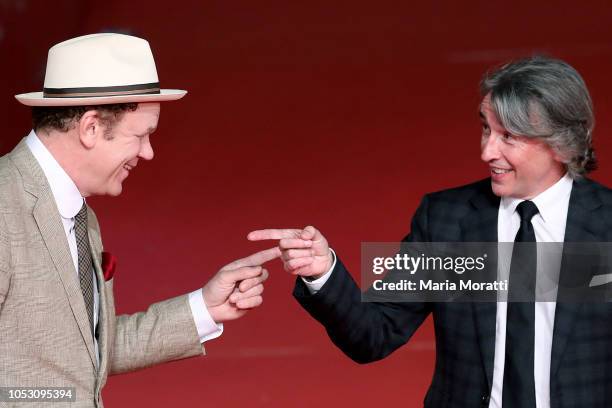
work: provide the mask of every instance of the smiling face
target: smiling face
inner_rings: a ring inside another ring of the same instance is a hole
[[[140,159],[151,160],[154,155],[149,137],[156,130],[160,113],[160,103],[140,103],[136,110],[125,112],[121,118],[111,129],[110,138],[101,136],[104,132],[99,132],[95,145],[91,148],[86,169],[88,177],[85,195],[107,195],[116,196],[122,193],[122,183],[128,176],[131,170],[135,168]]]
[[[526,199],[533,198],[553,185],[565,174],[565,167],[551,147],[540,139],[517,135],[513,135],[500,124],[490,103],[490,95],[486,95],[481,103],[480,114],[482,124],[481,159],[489,165],[493,193],[499,196]]]

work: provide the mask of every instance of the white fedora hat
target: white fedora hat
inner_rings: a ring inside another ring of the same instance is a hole
[[[128,35],[109,33],[102,33],[78,37],[57,44],[49,49],[47,61],[43,92],[35,92],[16,95],[16,99],[24,105],[33,106],[71,106],[119,103],[167,101],[181,99],[187,92],[183,90],[169,89],[160,89],[155,63],[149,44],[146,40]]]

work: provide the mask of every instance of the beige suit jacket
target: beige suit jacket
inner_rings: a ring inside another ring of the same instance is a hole
[[[42,170],[23,140],[11,153],[0,158],[0,387],[74,387],[76,391],[76,403],[53,403],[54,408],[103,406],[100,394],[108,375],[134,370],[164,362],[203,354],[189,305],[187,296],[181,296],[151,305],[147,311],[130,315],[115,316],[113,292],[113,279],[105,282],[100,265],[102,244],[98,222],[92,210],[88,209],[88,230],[100,295],[99,338],[100,365],[96,364],[95,349],[83,298],[60,216],[50,188]],[[13,405],[6,402],[0,402],[0,407]]]

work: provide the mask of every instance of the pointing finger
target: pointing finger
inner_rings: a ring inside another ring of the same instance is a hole
[[[232,284],[251,278],[254,278],[261,275],[263,267],[259,266],[250,266],[246,267],[242,267],[237,269],[233,269],[223,270],[221,275],[221,279],[227,283]]]
[[[300,229],[266,229],[262,230],[258,230],[250,232],[247,236],[247,240],[254,241],[274,239],[276,240],[286,238],[295,238],[299,237],[302,230]]]
[[[261,265],[266,262],[270,261],[281,256],[281,252],[278,247],[274,247],[269,249],[261,251],[244,258],[235,261],[225,266],[223,269],[234,269],[243,267],[248,266],[254,266]]]

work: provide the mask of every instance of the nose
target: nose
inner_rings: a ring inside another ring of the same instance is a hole
[[[142,140],[139,153],[138,156],[139,157],[145,160],[152,160],[154,156],[154,152],[148,136],[145,136]]]
[[[481,159],[487,163],[500,158],[500,152],[498,144],[500,139],[494,134],[490,134],[482,137],[481,146]]]

